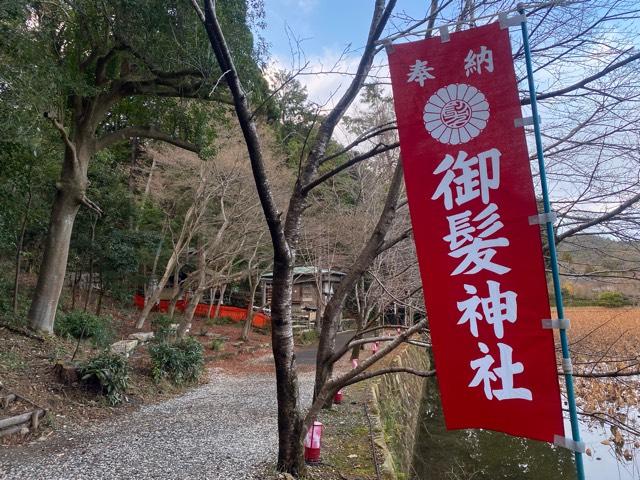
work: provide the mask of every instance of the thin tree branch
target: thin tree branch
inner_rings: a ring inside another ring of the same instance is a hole
[[[406,367],[388,367],[379,370],[363,373],[354,377],[342,385],[341,388],[369,379],[386,374],[397,373],[406,373],[421,377],[433,377],[436,373],[436,369],[424,371]]]
[[[556,236],[556,242],[558,243],[566,238],[591,227],[604,222],[614,217],[632,206],[640,200],[640,192],[627,200],[614,209],[594,219],[585,222],[577,226],[564,231]]]
[[[368,159],[381,153],[395,149],[399,146],[399,142],[394,142],[393,144],[387,145],[381,143],[368,152],[354,157],[345,163],[322,175],[316,179],[305,185],[301,189],[302,194],[305,195],[311,190],[342,171],[360,162]]]
[[[561,89],[537,95],[536,100],[542,100],[555,97],[577,90],[617,69],[622,67],[636,60],[640,59],[640,51],[639,53],[632,55],[626,59],[609,66],[599,72],[569,86]],[[527,105],[531,103],[531,98],[525,98],[521,100],[521,105]]]
[[[45,118],[49,119],[57,130],[58,130],[64,142],[67,147],[71,151],[74,168],[77,172],[81,171],[79,161],[77,155],[76,147],[74,143],[70,138],[63,124],[59,121],[49,112],[44,113]]]
[[[412,233],[412,228],[409,228],[397,236],[392,239],[387,240],[378,250],[378,254],[379,254],[393,247],[399,243],[411,237]]]
[[[187,141],[176,138],[165,132],[159,130],[152,126],[135,126],[128,127],[106,134],[96,141],[96,151],[99,151],[112,145],[119,142],[124,141],[132,137],[140,137],[149,138],[166,142],[189,151],[197,153],[201,150],[199,146]]]

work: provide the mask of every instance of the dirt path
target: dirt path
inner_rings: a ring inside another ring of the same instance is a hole
[[[45,442],[28,445],[19,449],[0,449],[0,480],[28,480],[169,479],[183,480],[194,479],[246,480],[257,477],[252,474],[260,464],[274,460],[277,448],[275,382],[272,374],[231,374],[213,369],[210,382],[181,396],[156,405],[146,406],[136,412],[87,429],[57,432],[55,438]],[[311,373],[302,373],[300,379],[304,405],[309,403],[313,377]]]

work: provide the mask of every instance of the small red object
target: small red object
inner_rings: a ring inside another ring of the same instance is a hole
[[[372,344],[372,353],[374,354],[378,352],[379,346],[378,342],[376,342]]]
[[[339,390],[335,393],[334,398],[334,403],[337,404],[341,404],[343,399],[343,392],[342,390]]]
[[[315,420],[309,428],[304,443],[304,455],[306,463],[320,463],[321,439],[324,428],[323,424]]]
[[[359,363],[357,358],[356,360],[355,358],[351,360],[352,368],[357,368]]]

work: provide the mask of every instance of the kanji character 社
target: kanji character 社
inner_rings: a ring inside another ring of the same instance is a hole
[[[509,245],[509,241],[506,237],[488,238],[504,226],[497,211],[497,206],[492,202],[481,212],[471,219],[471,210],[466,210],[460,213],[448,216],[449,234],[442,238],[449,243],[450,252],[449,256],[462,259],[459,265],[453,270],[452,275],[465,274],[475,274],[482,270],[487,270],[500,275],[506,273],[512,269],[491,261],[497,252],[496,247],[505,247]],[[475,223],[473,227],[470,222]]]
[[[407,83],[418,82],[422,88],[426,79],[436,79],[430,72],[434,70],[434,67],[427,67],[428,61],[416,60],[415,64],[410,66],[410,70],[408,74],[408,78]]]
[[[437,175],[445,173],[431,199],[435,200],[442,196],[446,210],[453,209],[453,200],[458,206],[479,197],[485,205],[489,203],[489,191],[498,188],[500,184],[500,151],[495,148],[482,152],[475,156],[468,158],[468,154],[462,150],[458,152],[457,158],[447,154],[433,173]]]
[[[457,308],[462,314],[458,322],[459,325],[469,323],[471,332],[474,337],[478,338],[478,330],[477,321],[484,319],[488,324],[493,325],[494,333],[497,338],[502,339],[504,335],[504,322],[516,323],[517,317],[517,294],[512,291],[500,292],[500,283],[490,280],[487,281],[489,296],[482,298],[477,295],[477,287],[470,285],[464,284],[465,291],[472,296],[465,300],[457,302]],[[482,313],[477,310],[480,305]]]
[[[513,349],[509,345],[502,343],[497,343],[500,353],[500,366],[490,370],[495,362],[494,356],[490,355],[488,346],[482,342],[478,342],[478,347],[484,356],[470,362],[471,369],[476,370],[475,376],[467,386],[475,387],[482,383],[485,396],[488,400],[492,400],[494,397],[499,400],[521,399],[532,401],[532,392],[526,388],[518,388],[514,387],[514,376],[524,372],[524,365],[520,362],[513,363],[512,359],[513,353]],[[491,383],[499,380],[502,388],[492,389]]]
[[[491,73],[494,69],[492,51],[485,46],[481,46],[480,50],[477,54],[470,49],[465,59],[464,65],[466,76],[469,77],[471,73],[477,72],[478,74],[482,73],[483,64],[485,70]]]

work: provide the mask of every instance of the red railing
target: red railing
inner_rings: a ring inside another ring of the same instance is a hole
[[[226,317],[236,322],[244,321],[247,315],[247,309],[225,305],[221,305],[220,310],[219,317]],[[202,317],[210,316],[211,317],[215,316],[216,306],[203,303],[199,303],[196,308],[194,315]],[[271,321],[270,317],[261,312],[254,312],[252,323],[253,327],[262,328],[267,327]],[[170,300],[160,300],[158,304],[151,311],[168,312]],[[140,309],[144,308],[145,299],[143,295],[135,294],[134,299],[134,304]],[[176,304],[176,310],[184,311],[188,303],[188,300],[179,300]]]

